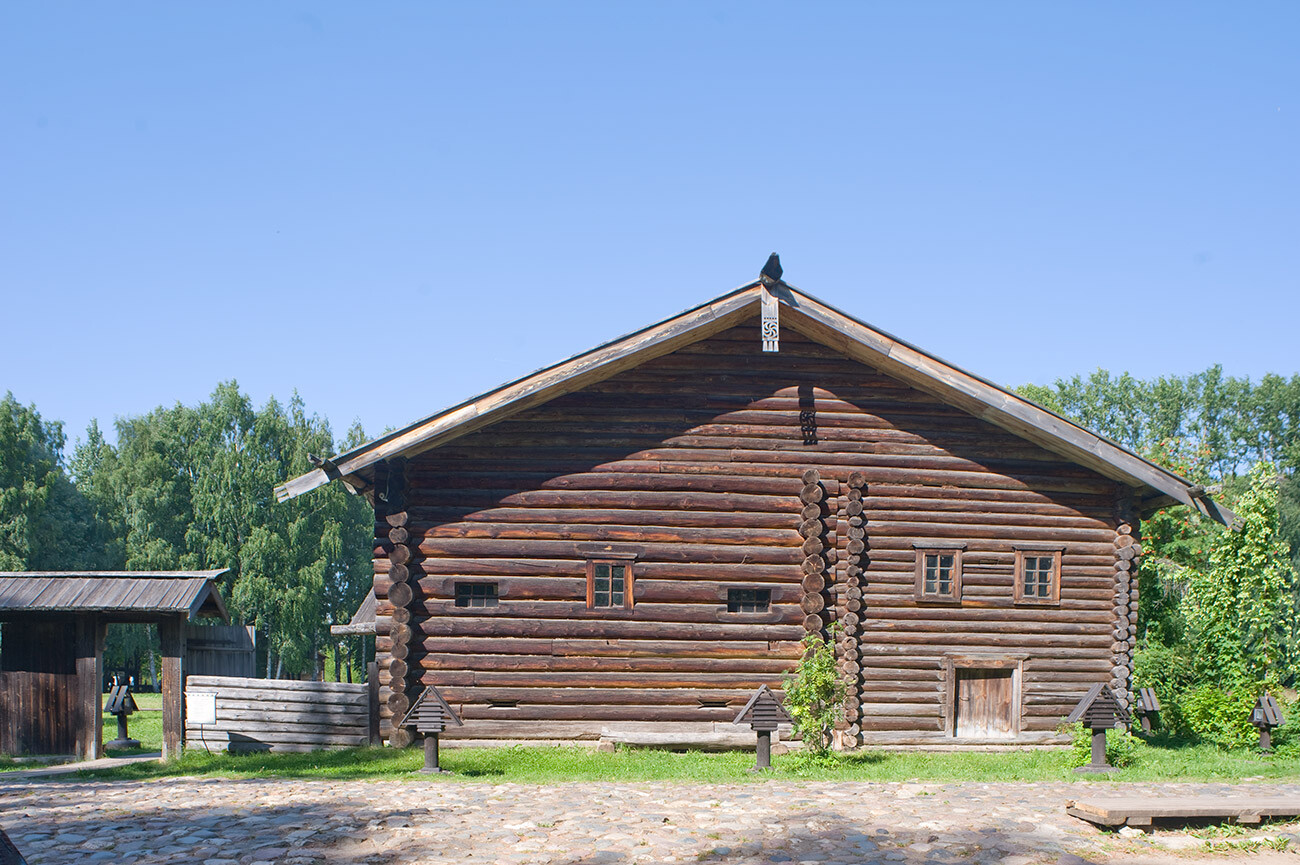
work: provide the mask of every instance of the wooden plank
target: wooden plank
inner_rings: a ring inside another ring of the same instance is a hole
[[[168,760],[180,756],[184,734],[184,688],[182,664],[185,652],[184,616],[169,616],[159,620],[158,629],[162,659],[162,711],[163,737],[162,758]]]
[[[1066,801],[1066,810],[1068,814],[1099,825],[1111,826],[1124,825],[1149,825],[1154,819],[1183,820],[1218,819],[1254,823],[1263,817],[1300,817],[1300,797],[1264,797],[1232,795],[1228,796],[1177,796],[1113,797]]]
[[[74,714],[76,730],[76,752],[78,759],[93,760],[103,756],[102,719],[102,659],[106,627],[96,614],[76,616],[77,627],[76,646],[76,709]]]

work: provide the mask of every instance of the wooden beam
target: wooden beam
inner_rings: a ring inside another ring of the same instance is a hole
[[[184,616],[170,616],[160,621],[158,625],[162,658],[162,683],[163,759],[168,760],[180,756],[184,737],[184,709],[183,660],[185,652]]]
[[[106,629],[105,623],[96,615],[77,616],[76,657],[77,687],[77,710],[72,721],[77,727],[77,758],[84,760],[93,760],[103,756],[102,733],[102,658]]]

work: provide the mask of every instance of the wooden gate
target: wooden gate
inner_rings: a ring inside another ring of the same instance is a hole
[[[955,695],[955,736],[971,738],[1010,738],[1015,736],[1014,712],[1015,706],[1014,669],[957,668]]]

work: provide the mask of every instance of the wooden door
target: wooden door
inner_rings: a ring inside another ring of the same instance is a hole
[[[959,737],[982,738],[1009,738],[1015,736],[1013,669],[967,669],[957,668],[956,674],[955,703],[955,735]]]

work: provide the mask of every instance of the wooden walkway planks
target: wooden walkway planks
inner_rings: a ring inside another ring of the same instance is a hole
[[[1263,817],[1300,817],[1300,797],[1232,797],[1210,796],[1176,796],[1167,798],[1137,797],[1121,797],[1087,800],[1070,800],[1066,802],[1066,812],[1072,816],[1103,826],[1118,826],[1123,825],[1147,827],[1156,819],[1210,819],[1229,820],[1244,824],[1258,823]]]

